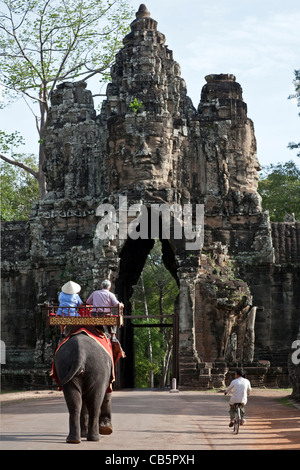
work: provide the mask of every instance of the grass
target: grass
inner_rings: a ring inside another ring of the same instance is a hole
[[[276,401],[281,404],[292,408],[296,408],[295,404],[291,401],[289,396],[285,396],[287,397],[282,397],[277,399]]]

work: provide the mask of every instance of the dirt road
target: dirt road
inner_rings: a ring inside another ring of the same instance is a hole
[[[1,395],[1,450],[98,450],[107,451],[107,455],[111,455],[110,451],[149,450],[168,450],[192,453],[201,450],[285,450],[300,449],[300,409],[282,404],[277,399],[288,395],[287,391],[254,389],[246,408],[247,422],[240,430],[239,436],[235,436],[228,426],[228,398],[221,393],[213,392],[183,391],[172,393],[165,391],[113,391],[113,421],[114,433],[108,436],[102,436],[99,442],[89,442],[83,439],[80,445],[68,444],[65,441],[68,431],[68,412],[61,392],[36,392],[13,395]]]

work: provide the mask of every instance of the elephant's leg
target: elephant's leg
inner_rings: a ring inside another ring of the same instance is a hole
[[[111,434],[113,431],[113,429],[111,421],[111,403],[112,393],[106,393],[103,402],[102,401],[101,411],[99,423],[99,433],[102,434]]]
[[[82,403],[82,398],[81,393],[75,385],[71,382],[70,382],[64,386],[63,390],[65,398],[69,412],[69,434],[66,440],[67,443],[81,443],[80,436],[80,418]]]
[[[100,441],[99,430],[99,420],[100,410],[102,399],[103,398],[94,393],[91,397],[86,397],[86,403],[88,411],[88,425],[87,440],[92,441]]]
[[[88,431],[88,421],[89,423],[88,411],[85,400],[84,398],[82,401],[82,407],[80,419],[81,433],[81,437],[87,437]]]

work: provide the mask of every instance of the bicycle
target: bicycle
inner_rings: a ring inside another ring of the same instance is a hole
[[[238,434],[239,430],[239,428],[241,421],[241,409],[243,406],[243,404],[241,403],[235,403],[234,408],[235,408],[234,423],[233,428],[233,432],[236,434]]]

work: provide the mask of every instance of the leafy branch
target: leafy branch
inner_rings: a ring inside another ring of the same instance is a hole
[[[138,114],[136,113],[138,112],[141,107],[142,109],[143,103],[142,101],[137,99],[136,97],[130,104],[131,105],[129,105],[131,109],[134,113],[134,114]]]
[[[39,136],[39,168],[37,172],[31,172],[39,180],[40,196],[44,197],[46,191],[44,174],[42,169],[45,157],[41,138],[46,121],[51,98],[56,85],[64,81],[87,80],[99,74],[99,82],[107,81],[110,69],[117,51],[122,45],[122,39],[128,30],[132,12],[125,0],[43,0],[2,0],[4,11],[0,13],[0,83],[5,87],[6,93],[9,97],[23,96],[35,103],[35,121]],[[15,160],[5,156],[2,151],[0,158],[11,164],[30,171]]]

